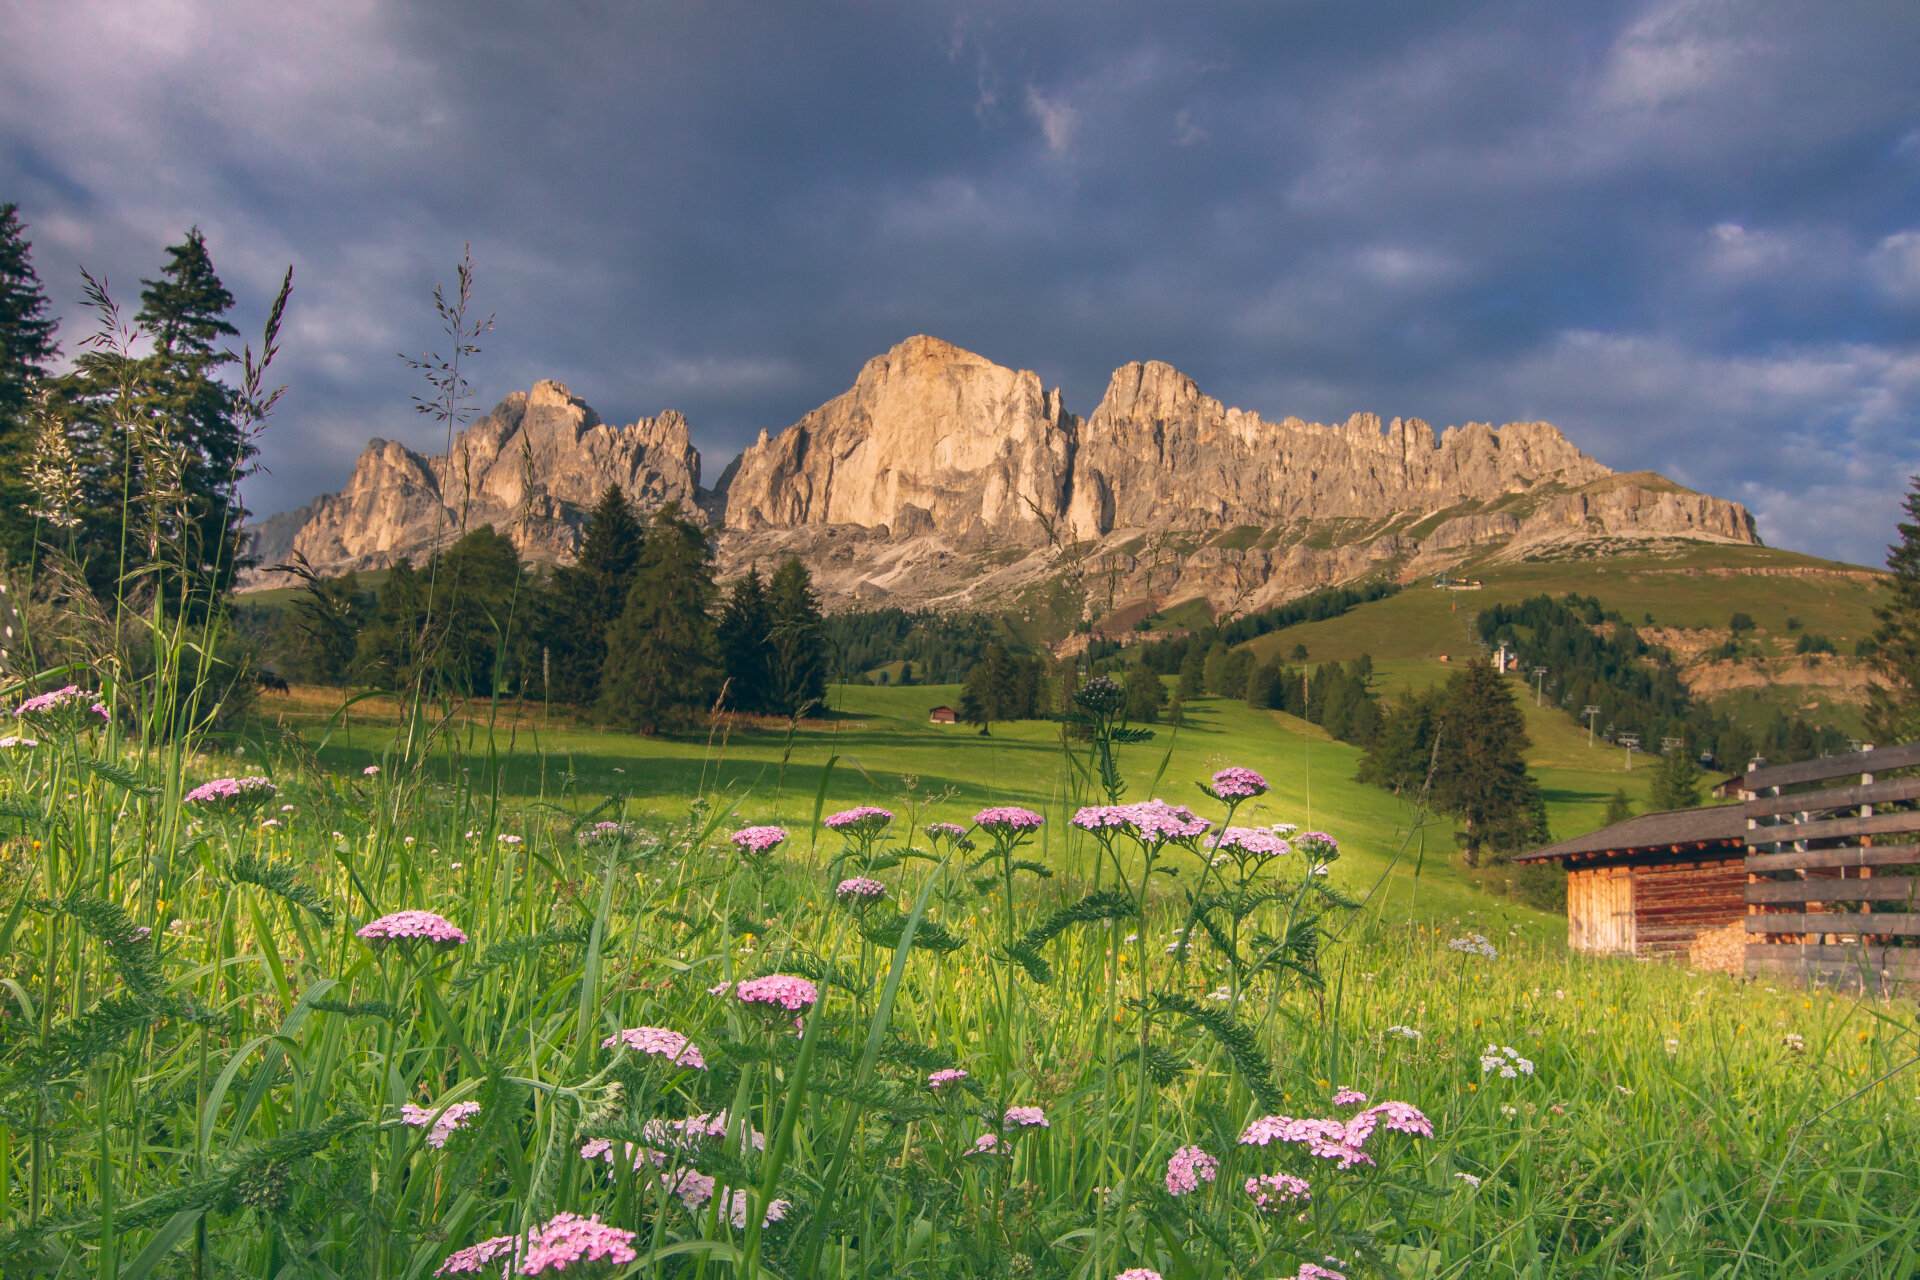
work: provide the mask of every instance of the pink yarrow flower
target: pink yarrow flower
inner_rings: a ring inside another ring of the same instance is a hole
[[[1422,1137],[1434,1137],[1434,1131],[1430,1120],[1420,1110],[1402,1101],[1385,1101],[1370,1108],[1370,1112],[1378,1117],[1383,1128]]]
[[[806,979],[789,975],[773,974],[736,983],[732,994],[743,1003],[779,1007],[791,1012],[803,1011],[817,1003],[819,996],[817,987]]]
[[[425,1128],[431,1126],[425,1140],[428,1145],[437,1149],[443,1147],[454,1132],[468,1127],[468,1119],[481,1110],[479,1102],[468,1101],[452,1103],[443,1108],[423,1107],[412,1104],[402,1104],[401,1120],[410,1127]]]
[[[524,1238],[510,1236],[496,1237],[450,1256],[434,1274],[439,1275],[479,1273],[497,1258],[508,1258],[514,1275],[531,1276],[562,1272],[576,1265],[599,1262],[618,1267],[634,1261],[638,1255],[631,1245],[637,1234],[601,1222],[597,1215],[585,1218],[564,1211],[529,1231]],[[519,1255],[518,1266],[512,1266],[510,1255]]]
[[[1310,1262],[1304,1262],[1292,1280],[1346,1280],[1344,1273]]]
[[[652,1027],[639,1027],[624,1030],[616,1035],[607,1037],[602,1044],[602,1049],[623,1043],[638,1054],[663,1056],[673,1065],[705,1070],[706,1066],[701,1051],[681,1033],[667,1029]]]
[[[1368,1097],[1365,1093],[1349,1088],[1342,1088],[1334,1093],[1331,1100],[1333,1106],[1364,1106],[1368,1101]]]
[[[975,815],[974,821],[980,827],[996,835],[1012,835],[1036,830],[1044,824],[1043,816],[1030,810],[1011,806],[1000,806],[983,809]]]
[[[1211,791],[1218,798],[1228,800],[1250,799],[1265,794],[1270,788],[1266,779],[1254,770],[1236,766],[1223,769],[1213,775]]]
[[[1318,1119],[1298,1119],[1282,1116],[1268,1116],[1255,1121],[1240,1137],[1240,1144],[1265,1146],[1275,1141],[1306,1145],[1310,1155],[1338,1161],[1338,1168],[1345,1169],[1359,1163],[1373,1164],[1373,1160],[1362,1150],[1362,1145],[1374,1126],[1374,1118],[1364,1113],[1354,1121],[1365,1121],[1364,1125],[1350,1129],[1350,1122]]]
[[[894,817],[893,812],[874,806],[860,806],[833,814],[824,819],[824,825],[830,829],[848,835],[870,834],[878,831],[890,824]]]
[[[225,777],[213,779],[188,792],[184,798],[186,802],[203,806],[229,808],[249,806],[272,799],[277,793],[277,787],[269,778],[255,775],[244,777]]]
[[[783,827],[767,825],[747,827],[733,833],[728,839],[743,853],[758,856],[766,855],[789,838],[789,834]]]
[[[0,738],[0,749],[9,751],[33,749],[40,746],[39,741],[29,737],[9,735]]]
[[[886,896],[887,890],[883,882],[867,877],[853,877],[840,882],[836,888],[836,896],[840,901],[864,905],[878,900]]]
[[[943,1069],[929,1074],[927,1081],[928,1087],[936,1090],[947,1084],[959,1081],[968,1077],[968,1072],[963,1069]]]
[[[1211,1182],[1217,1178],[1218,1160],[1197,1146],[1183,1146],[1169,1159],[1165,1177],[1166,1190],[1176,1198],[1197,1191],[1202,1181]]]
[[[1144,1268],[1132,1268],[1115,1274],[1114,1280],[1162,1280],[1160,1273],[1151,1269]]]
[[[1310,1185],[1306,1180],[1286,1173],[1277,1173],[1256,1177],[1249,1177],[1244,1184],[1245,1192],[1253,1201],[1257,1209],[1263,1212],[1278,1212],[1294,1202],[1302,1202],[1311,1199]]]
[[[937,841],[941,839],[956,840],[963,839],[966,835],[966,829],[958,824],[947,822],[934,822],[926,825],[923,830],[930,840]]]
[[[1010,1107],[1005,1113],[1002,1122],[1003,1128],[1035,1127],[1051,1127],[1042,1108],[1035,1106]]]
[[[88,711],[99,716],[102,720],[111,719],[108,709],[99,701],[96,693],[80,689],[77,685],[69,685],[60,689],[26,699],[13,710],[14,717],[52,721],[67,718],[83,718]]]
[[[998,1150],[1000,1143],[998,1135],[991,1133],[984,1133],[976,1139],[968,1154],[990,1154]]]
[[[1204,834],[1212,823],[1196,816],[1186,806],[1173,806],[1157,798],[1132,804],[1082,807],[1071,820],[1072,824],[1097,833],[1109,830],[1118,830],[1150,845],[1194,839]]]
[[[356,935],[377,949],[389,944],[427,941],[441,950],[464,944],[468,939],[464,932],[440,915],[423,910],[405,910],[380,917],[356,931]]]
[[[1211,835],[1204,842],[1206,846],[1224,852],[1234,852],[1264,858],[1281,857],[1292,853],[1292,848],[1288,841],[1270,829],[1232,826]]]

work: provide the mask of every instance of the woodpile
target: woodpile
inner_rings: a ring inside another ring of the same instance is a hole
[[[1745,966],[1745,952],[1748,936],[1744,918],[1734,921],[1721,928],[1699,933],[1688,946],[1688,962],[1696,970],[1742,974]]]

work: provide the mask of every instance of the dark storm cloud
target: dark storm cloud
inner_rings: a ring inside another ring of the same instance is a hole
[[[475,370],[484,403],[544,375],[563,379],[612,420],[682,408],[715,475],[733,451],[846,387],[862,361],[911,333],[932,332],[1065,386],[1070,408],[1088,413],[1122,360],[1167,359],[1229,404],[1326,420],[1363,409],[1435,422],[1546,418],[1612,467],[1653,469],[1754,506],[1772,542],[1877,562],[1920,446],[1920,17],[1912,4],[1368,5],[656,5],[44,3],[0,0],[0,199],[20,200],[76,340],[75,263],[106,271],[128,301],[182,229],[197,221],[253,320],[287,261],[298,280],[284,363],[292,387],[249,500],[270,512],[337,485],[368,435],[436,444],[394,353],[434,345],[428,294],[471,240],[482,308],[499,316]]]

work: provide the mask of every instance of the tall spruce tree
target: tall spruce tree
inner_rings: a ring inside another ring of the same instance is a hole
[[[1656,768],[1650,798],[1651,808],[1656,811],[1674,810],[1699,806],[1703,800],[1699,768],[1683,743],[1661,757]]]
[[[706,530],[681,516],[677,501],[656,512],[647,530],[623,612],[609,631],[598,706],[615,723],[650,735],[691,725],[712,702],[721,674],[710,611],[716,594]]]
[[[1900,540],[1890,548],[1886,563],[1892,574],[1886,603],[1875,610],[1880,623],[1870,640],[1870,657],[1884,684],[1874,690],[1867,717],[1869,728],[1883,744],[1920,740],[1920,475],[1915,475],[1903,508],[1907,518],[1896,525]]]
[[[554,569],[540,597],[535,632],[542,652],[528,656],[539,665],[544,696],[566,705],[591,706],[597,699],[606,656],[607,635],[611,622],[621,614],[642,552],[646,532],[619,485],[610,485],[590,514],[576,564]]]
[[[768,629],[768,704],[773,713],[794,718],[824,702],[828,668],[828,655],[824,619],[807,570],[798,558],[790,557],[777,567],[767,587]]]
[[[1484,849],[1502,855],[1546,837],[1545,806],[1536,783],[1527,770],[1524,753],[1530,742],[1513,692],[1488,659],[1475,658],[1449,680],[1438,713],[1442,736],[1432,792],[1435,807],[1458,817],[1465,823],[1464,841],[1470,865],[1477,864]]]
[[[23,478],[33,435],[28,410],[34,385],[46,377],[59,350],[55,337],[58,322],[49,316],[46,295],[31,261],[31,246],[13,203],[0,204],[0,550],[14,564],[30,561],[34,536],[33,497]]]
[[[726,687],[726,705],[735,710],[753,713],[767,713],[772,706],[770,665],[772,620],[766,586],[756,566],[751,566],[746,574],[735,580],[728,589],[716,629]]]

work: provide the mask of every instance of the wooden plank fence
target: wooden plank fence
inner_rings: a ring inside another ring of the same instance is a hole
[[[1747,975],[1827,983],[1882,995],[1920,978],[1920,802],[1920,776],[1887,776],[1920,767],[1920,742],[1749,771],[1743,780],[1747,828]]]

